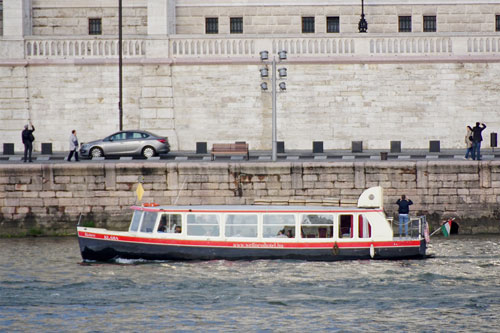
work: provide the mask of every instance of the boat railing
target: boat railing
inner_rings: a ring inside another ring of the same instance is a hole
[[[424,232],[426,222],[426,216],[415,216],[410,218],[408,224],[408,237],[412,239],[418,239],[422,237]],[[399,236],[399,220],[394,221],[394,218],[390,217],[386,219],[390,222],[393,229],[394,236]],[[404,225],[403,227],[403,233],[404,231]]]

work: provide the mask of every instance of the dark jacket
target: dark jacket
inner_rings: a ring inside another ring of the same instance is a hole
[[[409,214],[409,206],[413,204],[414,203],[410,200],[404,200],[398,199],[396,203],[399,207],[398,212],[400,214]]]
[[[484,125],[483,123],[481,128],[481,126],[475,126],[472,131],[473,131],[472,138],[473,136],[473,142],[479,142],[483,141],[482,135],[481,133],[486,127],[485,123]]]
[[[22,140],[23,144],[27,144],[33,142],[34,140],[33,132],[34,132],[35,130],[34,126],[30,126],[33,128],[31,130],[27,129],[24,129],[22,132]]]

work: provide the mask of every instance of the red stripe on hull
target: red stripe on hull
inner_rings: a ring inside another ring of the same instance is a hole
[[[271,241],[267,242],[247,241],[212,241],[198,240],[170,239],[150,238],[142,237],[122,236],[106,234],[102,234],[83,231],[79,231],[78,236],[83,238],[100,239],[110,241],[135,243],[140,244],[147,244],[170,245],[200,247],[212,247],[249,248],[266,248],[273,249],[280,248],[289,249],[293,248],[306,249],[311,249],[332,248],[336,243],[339,248],[369,248],[373,244],[374,247],[394,248],[417,247],[421,245],[421,240],[382,241],[364,241],[352,242],[340,241],[318,242],[275,242]]]

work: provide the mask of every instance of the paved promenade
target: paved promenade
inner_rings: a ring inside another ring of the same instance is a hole
[[[448,160],[464,161],[465,149],[447,149],[437,153],[422,149],[410,149],[397,153],[392,153],[386,150],[365,150],[360,153],[354,153],[349,150],[326,150],[322,153],[314,153],[310,150],[290,150],[283,154],[278,154],[278,161],[318,161],[322,162],[349,161],[367,161],[371,160],[378,161],[386,159],[384,154],[387,154],[387,160],[393,161],[424,160]],[[198,154],[194,151],[175,151],[168,154],[151,158],[147,161],[154,162],[203,162],[212,163],[221,161],[226,162],[233,160],[239,162],[246,161],[243,156],[217,156],[213,162],[209,154]],[[39,153],[33,153],[33,159],[34,163],[56,163],[63,162],[67,156],[68,152],[55,152],[50,155],[42,155]],[[119,158],[113,157],[111,158],[100,158],[91,160],[87,159],[81,160],[87,162],[122,162],[144,160],[142,157],[123,157]],[[250,151],[250,161],[255,162],[260,161],[267,162],[271,161],[271,151]],[[22,163],[23,156],[22,152],[18,152],[13,155],[0,155],[0,163],[5,164],[5,163],[12,164]],[[500,160],[500,149],[485,148],[481,150],[483,160]]]

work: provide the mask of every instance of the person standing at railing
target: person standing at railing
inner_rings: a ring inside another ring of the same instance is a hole
[[[473,145],[472,128],[469,126],[466,127],[465,143],[467,148],[466,153],[464,158],[466,159],[466,160],[473,156]]]
[[[481,160],[480,150],[481,146],[481,142],[483,141],[482,135],[482,131],[487,127],[484,123],[480,124],[479,122],[476,122],[476,126],[472,129],[473,135],[472,133],[473,141],[473,145],[472,156],[473,160]]]
[[[33,162],[32,159],[33,142],[35,139],[32,133],[36,130],[35,129],[33,125],[30,120],[29,124],[24,125],[24,129],[22,132],[22,141],[24,145],[24,162],[28,162],[29,158],[29,162]],[[29,128],[31,125],[31,131]]]
[[[408,237],[409,212],[409,206],[413,204],[413,202],[409,199],[407,200],[405,195],[402,195],[400,199],[398,199],[396,203],[399,207],[398,211],[399,217],[399,237],[403,236],[402,235],[402,230],[404,224],[405,230],[405,236]]]

